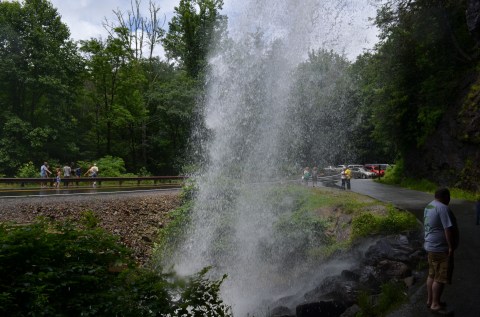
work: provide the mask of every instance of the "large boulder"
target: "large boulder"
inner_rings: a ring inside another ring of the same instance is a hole
[[[282,306],[278,306],[271,310],[269,316],[272,317],[292,317],[296,315],[287,307],[283,306]]]
[[[401,261],[399,262],[409,263],[412,259],[412,255],[419,250],[413,247],[407,236],[403,235],[396,235],[394,236],[389,236],[381,238],[372,246],[366,251],[365,256],[365,264],[370,265],[375,265],[384,260]]]

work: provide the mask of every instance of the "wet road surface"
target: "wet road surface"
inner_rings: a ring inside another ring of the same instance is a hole
[[[475,219],[474,202],[452,199],[450,206],[457,218],[460,232],[460,244],[455,254],[455,266],[452,284],[446,286],[442,299],[447,302],[449,310],[453,310],[455,317],[480,317],[480,226],[475,225]],[[433,198],[433,194],[425,193],[389,185],[382,184],[369,180],[353,179],[352,184],[352,191],[374,198],[381,201],[391,203],[395,206],[412,212],[419,220],[423,222],[423,209]],[[426,292],[424,284],[411,299],[409,304],[388,316],[393,317],[414,317],[433,316],[426,307]]]

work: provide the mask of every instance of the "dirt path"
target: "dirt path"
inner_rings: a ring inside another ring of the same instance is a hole
[[[455,256],[455,267],[452,285],[446,287],[443,299],[448,303],[448,307],[454,311],[456,317],[480,317],[480,307],[477,302],[480,291],[480,275],[477,270],[480,265],[480,226],[475,226],[474,209],[474,203],[461,200],[452,200],[450,206],[457,218],[460,231],[460,244]],[[352,191],[369,196],[378,200],[391,203],[399,208],[411,211],[421,222],[423,219],[423,209],[433,198],[432,194],[425,193],[377,183],[370,180],[352,180]],[[425,287],[421,287],[415,296],[411,297],[411,302],[400,310],[389,316],[392,317],[422,317],[430,315],[425,305],[426,299]]]

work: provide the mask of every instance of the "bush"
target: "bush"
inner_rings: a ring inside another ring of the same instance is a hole
[[[377,234],[391,234],[400,233],[409,230],[415,229],[418,224],[414,215],[408,212],[396,210],[393,206],[389,206],[387,213],[387,215],[377,215],[367,212],[362,213],[354,217],[352,221],[352,237],[354,238]]]
[[[0,228],[0,245],[2,245],[0,260],[0,314],[6,316],[24,316],[28,315],[43,316],[61,315],[66,316],[92,316],[108,309],[108,297],[109,285],[113,284],[117,275],[113,268],[125,265],[131,265],[127,250],[116,243],[116,239],[99,229],[76,230],[71,223],[61,225],[40,221],[34,224],[26,226],[18,226],[2,224]]]
[[[217,281],[211,281],[205,278],[208,268],[188,279],[180,279],[171,274],[167,275],[135,267],[128,250],[118,244],[116,238],[96,226],[93,213],[87,211],[82,222],[86,227],[71,223],[52,223],[42,220],[30,225],[21,226],[10,224],[0,224],[0,315],[13,317],[30,316],[177,316],[180,311],[184,317],[197,316],[230,316],[230,308],[223,303],[219,296],[219,288],[225,277]]]
[[[33,178],[40,177],[40,168],[37,169],[34,165],[33,162],[29,161],[31,162],[26,163],[20,167],[16,175],[16,177],[23,178]]]
[[[99,167],[99,174],[103,177],[119,177],[126,173],[126,170],[124,161],[122,158],[109,156],[104,156],[106,157],[101,158],[96,162],[98,167]]]

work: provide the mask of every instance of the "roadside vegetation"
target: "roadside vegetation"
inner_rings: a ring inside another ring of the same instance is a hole
[[[188,278],[178,278],[174,273],[166,274],[144,267],[137,266],[133,260],[130,251],[119,244],[118,239],[97,226],[98,222],[93,213],[86,212],[80,222],[52,222],[42,218],[30,225],[0,224],[0,312],[1,316],[133,316],[230,316],[230,308],[223,303],[219,296],[219,289],[222,282],[226,277],[213,281],[206,278],[209,267]]]
[[[53,222],[44,218],[30,224],[1,223],[0,228],[0,277],[0,314],[11,316],[23,316],[31,312],[38,316],[181,316],[230,316],[231,311],[222,301],[219,295],[220,287],[226,275],[214,281],[206,278],[207,268],[188,278],[178,278],[174,272],[163,274],[162,259],[170,257],[188,230],[195,188],[194,184],[189,184],[183,192],[183,206],[167,214],[169,219],[160,231],[150,264],[141,267],[133,260],[131,251],[120,244],[116,237],[99,227],[99,220],[93,212],[85,212],[79,221],[65,220]],[[351,192],[322,188],[313,189],[300,186],[279,186],[274,188],[268,198],[278,213],[278,221],[274,224],[276,245],[267,246],[271,249],[276,249],[287,243],[291,248],[290,256],[311,262],[327,259],[339,252],[347,252],[356,242],[365,237],[403,232],[417,229],[417,223],[413,215],[366,197]],[[292,201],[293,209],[285,207],[284,201],[285,197]]]
[[[424,178],[422,179],[408,177],[404,176],[405,174],[403,161],[399,160],[394,167],[390,167],[385,171],[385,175],[381,178],[376,179],[378,182],[391,185],[397,185],[405,188],[431,193],[433,194],[441,185],[433,182]],[[467,190],[455,187],[449,187],[450,192],[452,198],[473,201],[479,200],[480,193]]]

